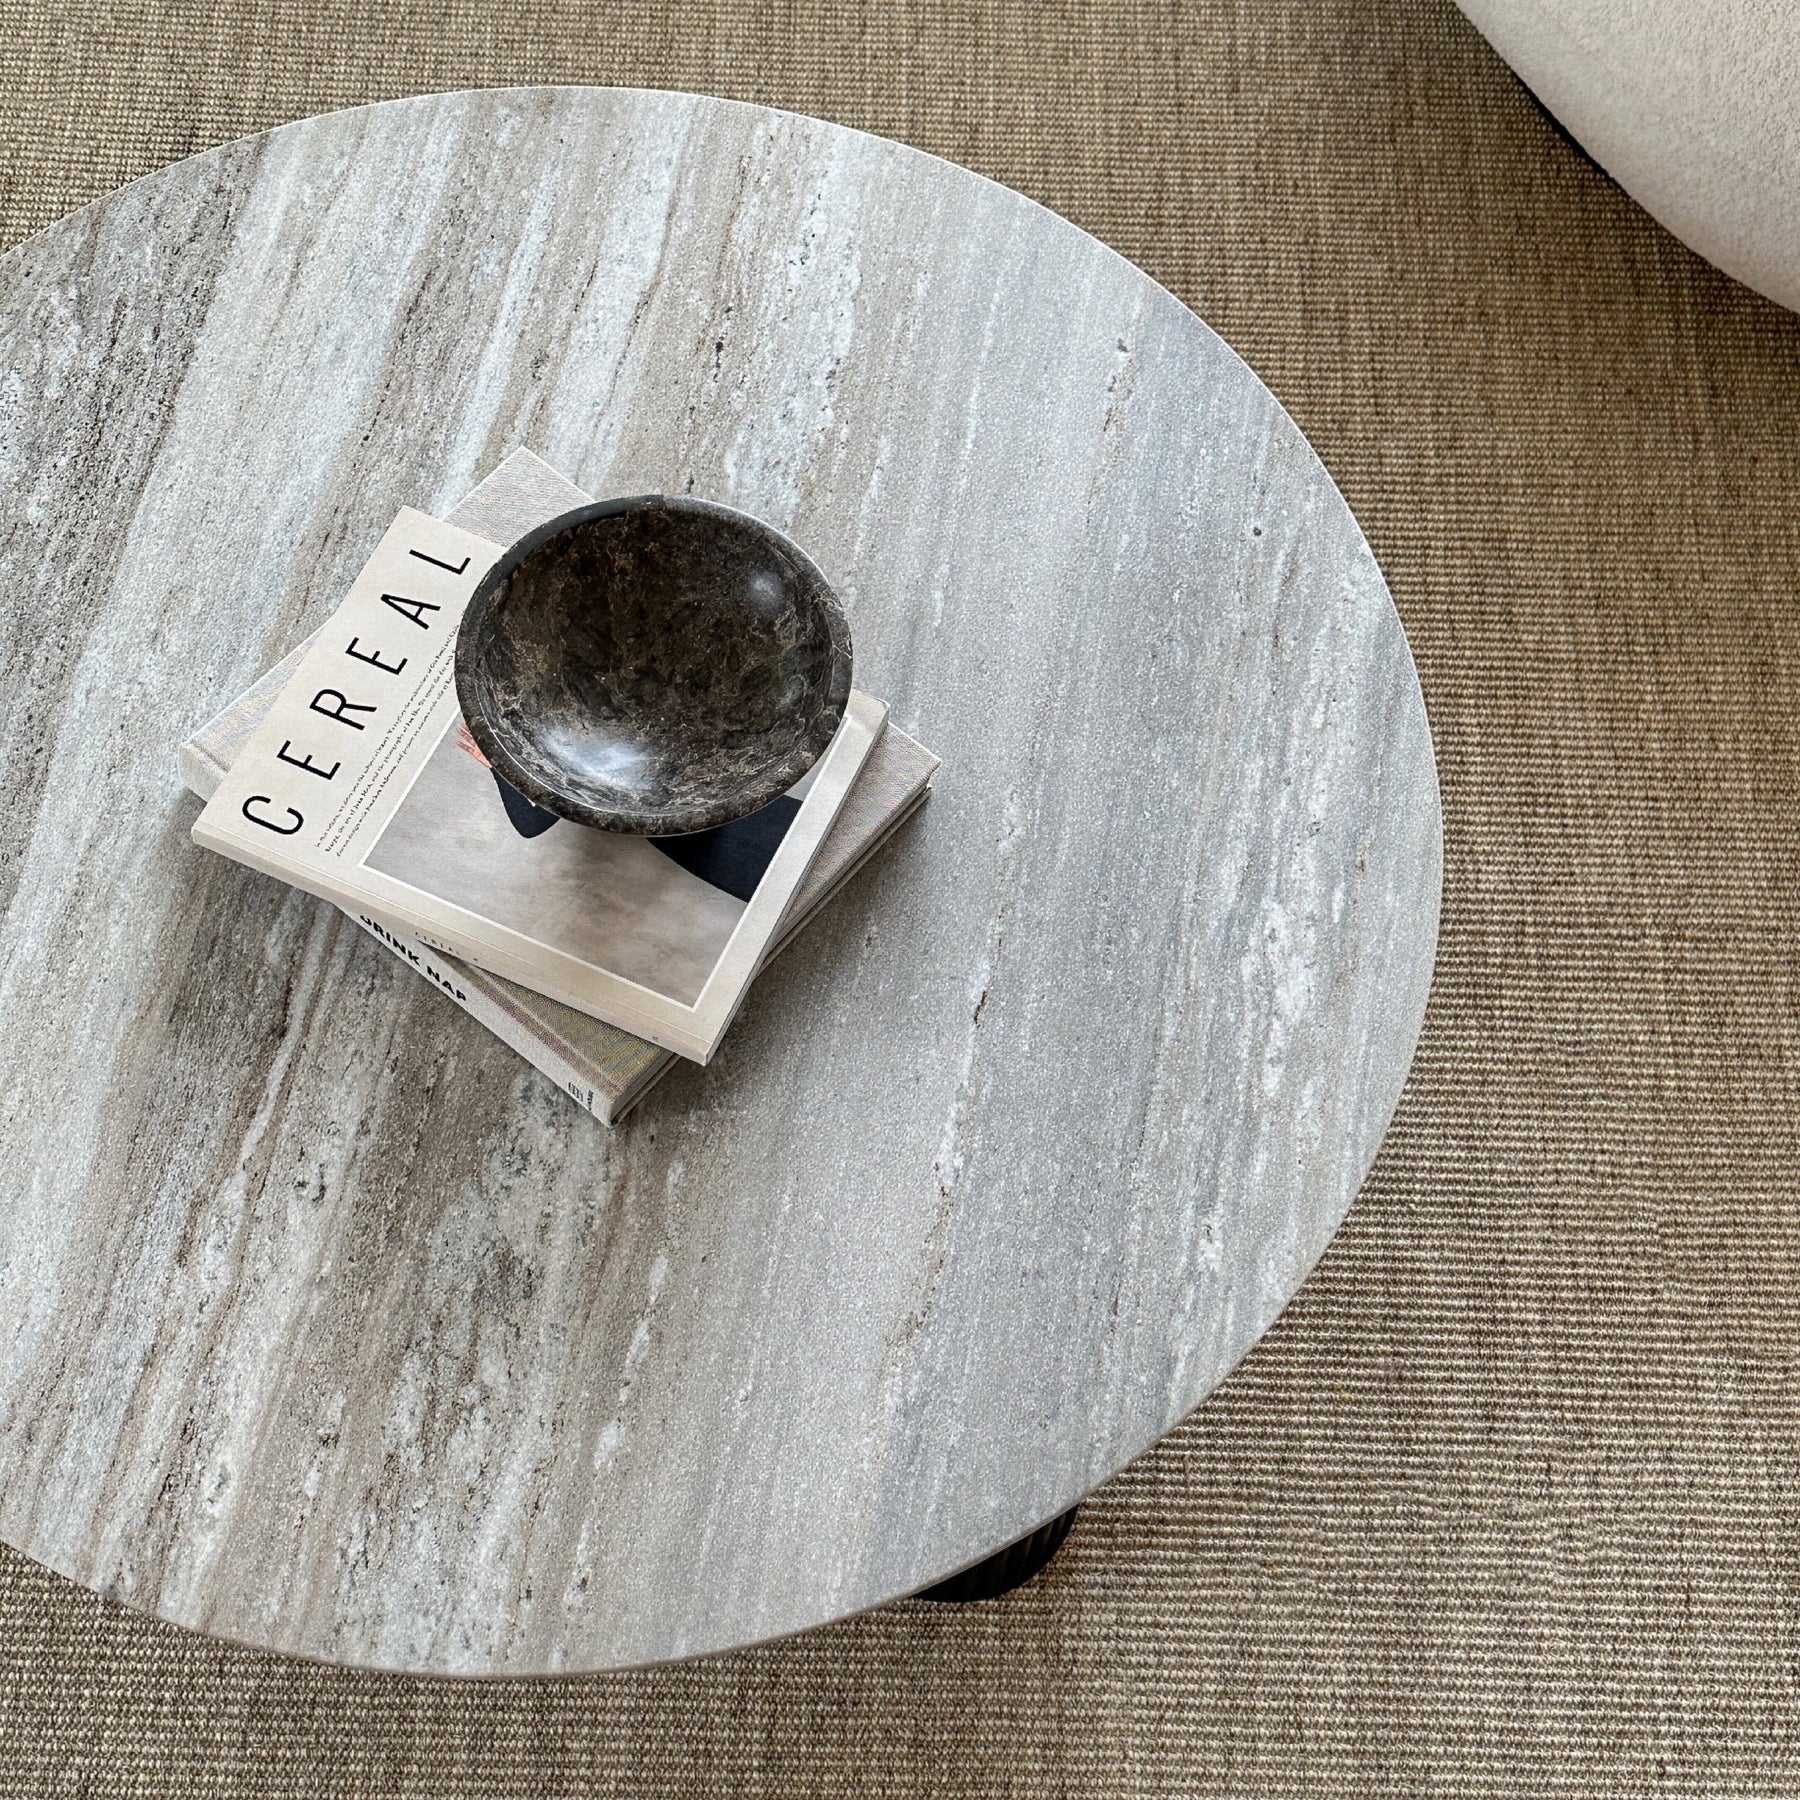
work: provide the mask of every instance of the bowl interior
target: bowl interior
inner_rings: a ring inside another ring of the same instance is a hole
[[[655,496],[591,506],[553,521],[518,545],[491,571],[468,606],[457,645],[457,686],[467,724],[496,770],[530,799],[559,815],[608,829],[662,835],[707,829],[755,810],[790,787],[824,751],[842,718],[850,688],[850,633],[839,604],[811,560],[779,532],[746,514],[714,503]]]

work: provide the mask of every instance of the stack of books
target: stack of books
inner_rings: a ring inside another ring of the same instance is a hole
[[[456,710],[453,651],[462,610],[484,572],[519,537],[591,498],[526,450],[516,451],[443,520],[407,509],[394,521],[333,618],[180,746],[181,777],[207,803],[192,831],[197,842],[327,899],[605,1123],[617,1121],[679,1057],[709,1061],[755,975],[925,799],[938,758],[888,721],[881,702],[854,692],[833,744],[790,792],[747,820],[689,837],[646,840],[550,819],[525,804],[490,770]]]

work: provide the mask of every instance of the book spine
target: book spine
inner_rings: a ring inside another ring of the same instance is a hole
[[[341,910],[367,933],[525,1059],[592,1115],[608,1125],[613,1121],[613,1098],[592,1085],[585,1073],[499,1005],[479,987],[460,979],[454,965],[445,963],[415,939],[370,917]]]

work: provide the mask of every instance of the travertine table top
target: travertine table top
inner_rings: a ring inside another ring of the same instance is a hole
[[[1363,535],[1295,424],[1229,348],[1141,271],[1027,200],[905,147],[806,119],[687,95],[549,88],[423,98],[310,120],[183,162],[74,215],[0,259],[0,759],[0,1537],[77,1580],[184,1625],[309,1656],[405,1669],[504,1674],[623,1665],[755,1642],[881,1602],[946,1576],[1064,1510],[1201,1402],[1288,1301],[1350,1206],[1397,1100],[1422,1018],[1435,945],[1442,831],[1427,721],[1405,639]],[[519,444],[594,492],[688,491],[756,512],[799,539],[841,592],[856,636],[857,680],[945,760],[932,803],[761,981],[711,1069],[679,1071],[610,1134],[325,905],[193,848],[173,746],[328,612],[400,504],[444,508]]]

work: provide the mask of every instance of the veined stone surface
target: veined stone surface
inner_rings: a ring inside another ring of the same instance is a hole
[[[298,123],[177,165],[74,215],[0,259],[0,770],[0,1536],[72,1578],[186,1626],[338,1662],[480,1674],[586,1669],[677,1657],[784,1634],[919,1588],[989,1553],[1075,1502],[1195,1407],[1270,1324],[1320,1254],[1366,1174],[1400,1091],[1421,1021],[1435,946],[1442,830],[1426,716],[1405,639],[1365,540],[1318,460],[1268,391],[1201,321],[1113,252],[1023,198],[905,147],[799,117],[685,95],[550,88],[421,98]],[[400,504],[444,509],[519,444],[595,493],[690,492],[760,514],[806,547],[845,601],[862,685],[944,760],[933,802],[764,977],[711,1068],[679,1071],[609,1134],[326,905],[193,848],[175,744],[329,612]]]
[[[704,832],[741,819],[783,796],[827,750],[844,717],[851,690],[853,651],[846,620],[826,581],[804,552],[759,520],[705,499],[657,495],[618,499],[557,516],[513,544],[485,576],[468,604],[456,640],[456,694],[466,723],[494,769],[533,803],[589,826],[650,835]]]

